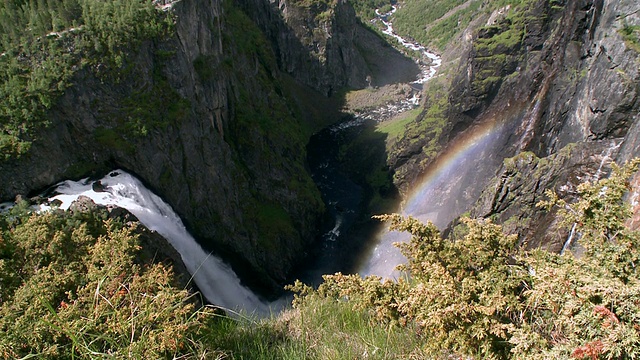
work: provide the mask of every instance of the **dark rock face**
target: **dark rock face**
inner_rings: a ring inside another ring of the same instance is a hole
[[[570,230],[560,225],[555,213],[557,209],[547,212],[537,207],[537,203],[546,199],[545,190],[549,189],[554,191],[562,198],[572,201],[577,196],[577,186],[586,181],[593,181],[605,175],[617,153],[619,140],[603,140],[590,142],[582,142],[565,147],[561,151],[540,159],[530,152],[523,152],[512,158],[506,160],[502,167],[484,190],[477,201],[469,211],[469,215],[474,218],[490,218],[503,225],[505,232],[519,234],[521,243],[529,248],[543,247],[551,251],[559,252],[568,238]]]
[[[566,2],[564,11],[556,28],[550,27],[551,33],[541,49],[542,65],[539,70],[528,75],[527,79],[541,79],[531,102],[538,108],[523,126],[523,130],[517,150],[529,150],[542,159],[523,164],[521,157],[508,161],[498,173],[499,185],[494,181],[484,192],[494,198],[493,205],[489,206],[486,197],[480,199],[472,213],[478,216],[496,216],[502,222],[506,222],[507,230],[521,235],[521,240],[531,246],[540,246],[559,251],[567,238],[569,229],[559,228],[555,215],[534,207],[535,203],[543,199],[542,193],[547,187],[570,199],[576,186],[583,181],[594,181],[607,175],[613,160],[620,162],[638,155],[637,123],[640,106],[638,101],[639,79],[638,53],[627,46],[618,33],[623,24],[620,18],[632,12],[633,2],[623,1],[605,4],[601,1]],[[507,164],[516,160],[518,170],[510,175]],[[629,21],[640,21],[636,13]],[[511,193],[503,200],[497,200],[505,196],[505,191]]]
[[[436,155],[427,156],[421,150],[428,141],[435,141],[443,146],[488,121],[496,121],[519,124],[500,154],[506,157],[522,154],[504,163],[471,210],[472,216],[491,217],[506,224],[507,230],[521,234],[521,240],[532,246],[544,246],[554,250],[560,250],[568,230],[558,230],[554,214],[547,214],[533,205],[543,198],[543,189],[550,188],[570,197],[572,189],[580,182],[607,175],[612,160],[621,161],[640,155],[638,132],[640,79],[637,46],[624,39],[620,32],[625,26],[640,24],[636,1],[605,2],[600,0],[575,1],[537,1],[526,9],[523,16],[512,21],[496,12],[488,19],[477,19],[473,25],[477,30],[468,30],[458,53],[448,55],[445,61],[461,56],[455,76],[447,89],[448,98],[442,113],[447,125],[440,134],[430,135],[395,154],[404,183],[398,185],[406,189],[432,162]],[[438,102],[427,96],[427,115],[431,105]],[[469,189],[470,194],[479,189]]]
[[[313,238],[317,222],[324,209],[317,189],[305,168],[305,141],[297,109],[290,100],[290,89],[282,78],[283,71],[293,74],[298,81],[327,94],[343,86],[361,86],[370,72],[355,44],[359,30],[350,7],[342,2],[319,21],[315,10],[281,11],[265,0],[226,1],[184,0],[174,3],[172,10],[176,17],[175,36],[162,41],[146,41],[125,60],[129,71],[117,81],[96,75],[91,69],[79,70],[73,84],[50,111],[51,126],[43,130],[26,156],[0,163],[0,199],[11,199],[18,193],[28,193],[65,179],[106,172],[116,167],[122,167],[136,174],[169,203],[204,246],[229,259],[237,273],[251,286],[266,293],[279,290],[290,269],[303,258],[305,248]],[[307,23],[314,27],[306,33],[300,27]],[[413,63],[395,53],[406,64]],[[301,46],[308,39],[314,42]]]
[[[315,2],[310,5],[304,5],[297,1],[287,0],[270,1],[256,0],[241,0],[240,2],[247,13],[253,14],[253,18],[260,19],[257,23],[272,41],[279,67],[298,81],[326,95],[330,95],[341,88],[363,88],[367,86],[366,76],[372,76],[372,85],[376,86],[392,83],[413,81],[420,70],[414,62],[400,53],[385,41],[358,22],[353,9],[347,1],[341,0],[329,4],[324,2]]]

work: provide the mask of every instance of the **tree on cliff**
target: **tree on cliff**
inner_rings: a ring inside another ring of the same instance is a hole
[[[70,86],[73,74],[80,69],[88,67],[101,78],[117,78],[125,69],[125,54],[134,51],[143,40],[163,37],[171,31],[173,19],[169,13],[162,12],[149,0],[26,0],[22,1],[4,0],[0,2],[0,160],[18,156],[27,152],[37,130],[50,124],[45,112],[53,106],[56,99]]]

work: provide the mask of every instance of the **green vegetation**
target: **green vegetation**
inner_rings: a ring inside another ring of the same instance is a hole
[[[27,152],[38,128],[50,125],[45,113],[53,106],[58,97],[70,86],[72,77],[79,69],[88,68],[98,76],[117,80],[133,65],[127,63],[125,54],[137,48],[143,40],[163,37],[171,31],[172,17],[159,10],[149,0],[111,0],[107,1],[89,0],[35,0],[13,1],[6,0],[0,3],[0,159],[18,156]]]
[[[391,10],[391,0],[355,0],[351,2],[351,3],[355,10],[358,17],[365,23],[370,20],[376,17],[375,10],[380,9],[381,13],[385,13]]]
[[[394,16],[394,27],[399,34],[406,35],[425,45],[433,46],[435,43],[443,41],[438,38],[437,40],[429,35],[426,29],[442,26],[435,23],[444,21],[443,16],[457,7],[465,3],[465,0],[442,0],[438,1],[428,0],[415,0],[411,1],[405,1]],[[458,28],[458,21],[462,14],[455,14],[447,17],[455,21],[456,31],[463,31],[467,24],[462,24]],[[441,30],[434,30],[434,33],[446,33],[443,27]]]
[[[276,318],[257,321],[246,319],[236,320],[221,318],[214,319],[210,325],[211,331],[206,334],[206,343],[217,344],[217,348],[229,354],[228,359],[287,360],[313,359],[336,360],[371,359],[385,360],[392,359],[422,359],[426,358],[420,348],[421,340],[419,334],[408,332],[404,329],[390,324],[376,324],[375,320],[368,311],[356,311],[340,302],[310,293],[305,297],[304,305],[285,311]]]
[[[194,311],[194,302],[186,291],[176,286],[171,269],[161,264],[151,264],[152,257],[142,255],[134,226],[107,219],[105,212],[71,213],[58,211],[30,215],[22,204],[10,214],[0,216],[0,345],[0,358],[26,358],[33,357],[49,359],[72,358],[133,358],[198,357],[206,350],[195,343],[209,311],[205,309]]]
[[[639,53],[640,53],[640,25],[633,26],[625,23],[619,31],[626,45],[630,48]]]
[[[314,19],[316,24],[325,23],[333,18],[334,10],[338,3],[338,0],[294,0],[290,2],[290,5],[305,8],[315,15]]]
[[[415,121],[409,121],[405,127],[403,133],[397,137],[397,141],[390,146],[389,156],[393,156],[402,151],[408,145],[420,144],[422,148],[421,152],[424,156],[424,162],[429,161],[435,157],[441,148],[441,137],[448,123],[447,117],[447,113],[451,105],[448,99],[446,90],[450,85],[441,77],[433,80],[429,82],[424,94],[426,101],[425,110],[416,116]]]
[[[579,186],[580,200],[570,205],[548,191],[549,200],[538,205],[547,208],[558,206],[566,226],[576,225],[584,253],[578,257],[570,253],[559,255],[540,250],[525,251],[517,247],[517,237],[503,235],[501,227],[486,220],[462,219],[467,229],[453,241],[441,238],[440,231],[431,224],[423,224],[412,218],[405,219],[397,215],[381,217],[391,222],[391,229],[410,232],[412,237],[409,243],[398,245],[409,260],[403,268],[409,275],[396,281],[381,282],[379,278],[337,274],[325,277],[325,281],[316,291],[297,282],[293,289],[300,293],[294,303],[299,307],[311,306],[318,299],[331,299],[357,311],[368,311],[375,323],[399,326],[414,334],[420,334],[421,348],[431,358],[463,357],[490,359],[541,359],[545,358],[610,359],[636,358],[640,353],[640,329],[636,326],[640,313],[640,280],[636,265],[640,259],[640,235],[626,226],[625,221],[632,213],[623,198],[628,188],[628,178],[637,171],[640,161],[636,160],[621,168],[616,167],[610,178]]]
[[[402,113],[395,118],[378,124],[376,128],[378,132],[382,133],[387,135],[387,148],[393,145],[397,138],[403,134],[405,129],[410,123],[415,122],[422,112],[422,108],[417,108]]]
[[[475,19],[507,5],[511,5],[510,14],[517,14],[528,8],[530,0],[509,0],[493,1],[489,3],[477,0],[405,0],[394,16],[394,27],[399,34],[411,38],[428,47],[443,51],[451,41]]]
[[[295,0],[291,1],[292,5],[309,8],[314,7],[327,7],[327,6],[331,7],[336,4],[337,4],[337,0]]]

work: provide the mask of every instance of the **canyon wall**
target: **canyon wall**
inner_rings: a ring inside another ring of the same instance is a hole
[[[76,72],[72,83],[47,114],[51,126],[40,130],[27,154],[0,163],[0,199],[6,199],[39,190],[66,178],[78,178],[120,167],[136,174],[173,207],[203,246],[226,258],[248,285],[267,294],[281,289],[290,269],[304,258],[305,249],[314,238],[318,220],[325,210],[319,194],[306,169],[306,144],[311,125],[305,122],[304,110],[299,107],[298,89],[305,88],[306,103],[344,87],[364,87],[366,74],[384,72],[367,67],[365,58],[376,59],[372,64],[383,63],[377,54],[360,51],[356,43],[356,33],[368,34],[372,46],[386,49],[404,63],[413,64],[376,37],[357,26],[352,8],[342,1],[328,11],[281,5],[282,9],[262,0],[239,2],[226,1],[185,0],[161,3],[175,15],[175,33],[167,39],[143,41],[141,47],[130,51],[119,77],[113,78],[87,67]],[[306,23],[314,24],[315,28],[308,30]]]
[[[467,210],[472,217],[491,218],[506,225],[507,231],[521,234],[521,241],[531,246],[541,246],[560,251],[570,229],[559,228],[555,216],[535,207],[538,201],[545,199],[544,189],[552,189],[571,200],[579,183],[603,177],[609,172],[611,161],[622,161],[638,155],[639,73],[639,42],[636,29],[640,21],[637,5],[632,1],[581,0],[577,1],[529,1],[527,6],[499,8],[479,18],[460,36],[458,45],[445,52],[443,70],[448,80],[437,80],[426,89],[426,102],[421,121],[433,114],[434,104],[442,109],[437,115],[446,120],[441,132],[421,137],[409,131],[390,154],[390,161],[396,168],[396,184],[406,191],[433,162],[437,154],[459,135],[475,131],[484,124],[514,123],[515,129],[503,147],[500,155],[506,157],[517,156],[506,160],[493,179],[471,186],[467,193],[478,194],[479,200]],[[424,151],[436,142],[436,151]],[[439,86],[440,94],[433,92],[435,86]]]

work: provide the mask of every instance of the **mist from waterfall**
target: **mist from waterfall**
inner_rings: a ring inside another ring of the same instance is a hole
[[[429,167],[397,212],[405,216],[411,216],[425,222],[432,221],[438,228],[443,229],[453,220],[465,211],[478,197],[483,187],[493,176],[502,163],[504,158],[509,152],[507,148],[519,121],[515,119],[508,121],[490,120],[481,125],[475,126],[456,137]],[[370,254],[364,254],[359,271],[360,275],[376,275],[385,278],[397,278],[400,274],[395,269],[397,265],[407,261],[394,243],[408,241],[410,234],[386,230],[378,235],[375,246]]]

